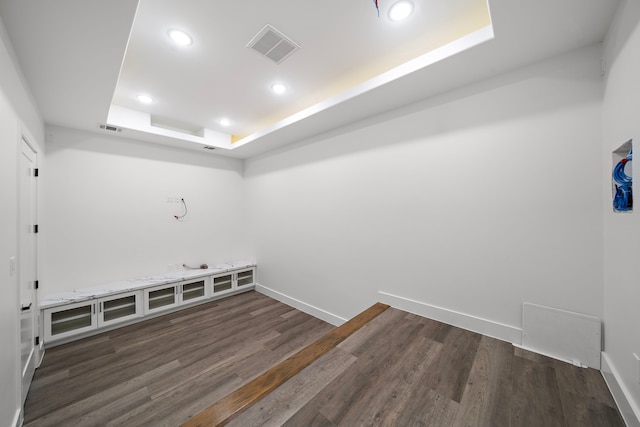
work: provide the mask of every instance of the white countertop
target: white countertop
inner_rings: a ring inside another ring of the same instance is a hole
[[[239,261],[237,262],[220,264],[212,266],[206,269],[194,269],[178,270],[159,275],[141,277],[129,280],[104,284],[99,286],[78,289],[71,291],[45,295],[42,298],[40,302],[40,308],[44,309],[111,295],[127,292],[158,285],[166,284],[233,271],[244,268],[256,266],[255,262],[245,261]]]

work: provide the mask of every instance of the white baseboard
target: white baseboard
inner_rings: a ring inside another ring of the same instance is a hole
[[[627,426],[628,427],[640,427],[640,408],[629,398],[630,394],[623,382],[619,381],[620,377],[615,367],[611,362],[606,352],[602,352],[601,356],[601,372],[608,387]]]
[[[335,326],[340,326],[348,320],[341,317],[314,306],[311,305],[297,299],[293,298],[267,287],[256,283],[255,288],[256,291],[275,299],[281,302],[329,323]]]
[[[431,305],[426,303],[380,291],[378,293],[380,302],[385,303],[393,307],[415,314],[478,333],[512,343],[520,345],[522,337],[522,329],[451,310]]]

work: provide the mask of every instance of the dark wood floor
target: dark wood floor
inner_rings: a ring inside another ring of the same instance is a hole
[[[25,406],[25,426],[176,426],[300,349],[310,344],[331,330],[333,326],[258,293],[252,291],[171,314],[65,345],[46,350],[43,362],[36,372]]]
[[[257,377],[199,413],[183,424],[182,427],[199,427],[222,426],[254,404],[306,368],[335,347],[390,307],[386,304],[376,303],[371,307],[323,336],[312,344],[297,352],[282,362],[272,367]]]
[[[230,422],[230,426],[431,426],[435,427],[484,426],[490,427],[509,426],[599,426],[624,426],[610,394],[598,370],[580,368],[517,348],[508,343],[393,309],[389,309],[299,374]]]
[[[234,426],[375,426],[624,426],[599,372],[577,367],[516,348],[512,345],[391,308],[384,312],[228,423]],[[25,426],[178,426],[334,329],[333,327],[260,294],[250,292],[48,350],[35,378],[25,406]]]

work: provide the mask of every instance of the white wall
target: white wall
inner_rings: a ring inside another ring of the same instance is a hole
[[[601,192],[601,45],[573,52],[356,125],[248,161],[246,165],[250,217],[260,271],[259,281],[262,286],[342,318],[348,318],[380,299],[379,290],[435,306],[517,329],[521,327],[521,303],[526,301],[602,317],[602,288],[603,272]]]
[[[0,20],[0,198],[2,202],[0,212],[0,285],[2,289],[2,298],[0,298],[0,370],[0,426],[9,426],[15,423],[20,410],[20,355],[18,314],[19,298],[17,276],[10,274],[9,259],[18,255],[17,240],[17,174],[18,144],[20,133],[20,126],[26,126],[38,141],[42,141],[44,127],[38,112],[33,106],[30,95],[23,85],[23,79],[14,59],[9,40],[2,22]]]
[[[42,234],[46,237],[42,265],[42,295],[148,275],[168,272],[168,264],[210,264],[252,258],[247,244],[242,161],[120,138],[112,136],[52,127],[47,129],[47,168],[40,174],[47,188],[44,205],[47,214],[42,223]],[[184,198],[189,212],[184,221],[177,222],[172,215],[181,212],[179,204],[166,203],[169,197]]]
[[[636,194],[636,201],[633,214],[616,214],[611,209],[611,183],[612,151],[628,140],[633,139],[636,159],[640,146],[640,54],[640,3],[633,1],[625,1],[621,5],[616,18],[607,36],[605,53],[608,65],[603,112],[603,148],[604,176],[603,180],[605,252],[604,310],[605,332],[605,361],[608,366],[602,366],[606,374],[615,373],[615,379],[631,405],[619,405],[629,420],[631,413],[635,409],[635,417],[640,417],[640,368],[632,353],[640,355],[640,282],[639,241],[640,231],[638,185],[634,185]],[[634,183],[640,182],[640,168],[635,168],[633,175]],[[630,425],[640,425],[636,418],[635,423]]]
[[[18,133],[17,118],[4,94],[0,92],[0,196],[3,201],[0,211],[1,236],[0,243],[0,251],[2,286],[3,298],[0,298],[0,339],[2,343],[0,350],[0,384],[2,384],[0,400],[0,424],[4,426],[10,425],[20,404],[18,391],[19,370],[18,359],[19,345],[16,333],[18,329],[18,306],[17,277],[9,273],[9,259],[17,256],[17,210],[9,208],[17,206],[16,170],[17,146],[16,137]]]
[[[282,149],[247,162],[245,179],[240,161],[60,128],[50,128],[42,178],[40,278],[44,294],[166,271],[168,264],[215,262],[255,257],[260,265],[260,284],[339,318],[348,318],[379,299],[381,291],[519,329],[523,300],[603,317],[605,321],[605,366],[628,404],[622,407],[629,421],[640,404],[639,368],[631,353],[640,354],[639,280],[637,211],[630,215],[614,215],[610,206],[611,151],[631,137],[640,143],[640,58],[640,4],[626,0],[609,34],[605,49],[608,65],[603,108],[598,46],[586,48]],[[18,295],[16,277],[9,276],[8,259],[17,255],[17,198],[16,163],[20,120],[39,141],[44,141],[44,126],[14,59],[4,27],[0,21],[0,194],[5,208],[0,209],[0,272],[3,297],[0,301],[0,426],[11,425],[19,408]],[[167,197],[184,197],[190,209],[187,221],[175,222]]]

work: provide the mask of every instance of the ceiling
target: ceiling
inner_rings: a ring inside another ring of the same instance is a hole
[[[392,22],[386,14],[395,0],[378,0],[380,16],[373,0],[331,1],[310,4],[296,0],[215,2],[210,0],[1,0],[0,13],[24,75],[47,124],[94,131],[227,156],[246,158],[400,107],[517,67],[575,48],[602,41],[617,6],[617,1],[607,0],[479,0],[414,0],[415,12],[403,22]],[[301,47],[278,64],[246,46],[265,25],[270,25]],[[194,41],[188,46],[174,45],[166,34],[171,29],[185,30]],[[269,89],[273,82],[283,82],[289,90],[278,96]],[[146,93],[153,98],[152,104],[141,104],[136,97]],[[100,129],[100,125],[114,125],[121,133]],[[221,126],[220,118],[229,118],[229,126]]]

